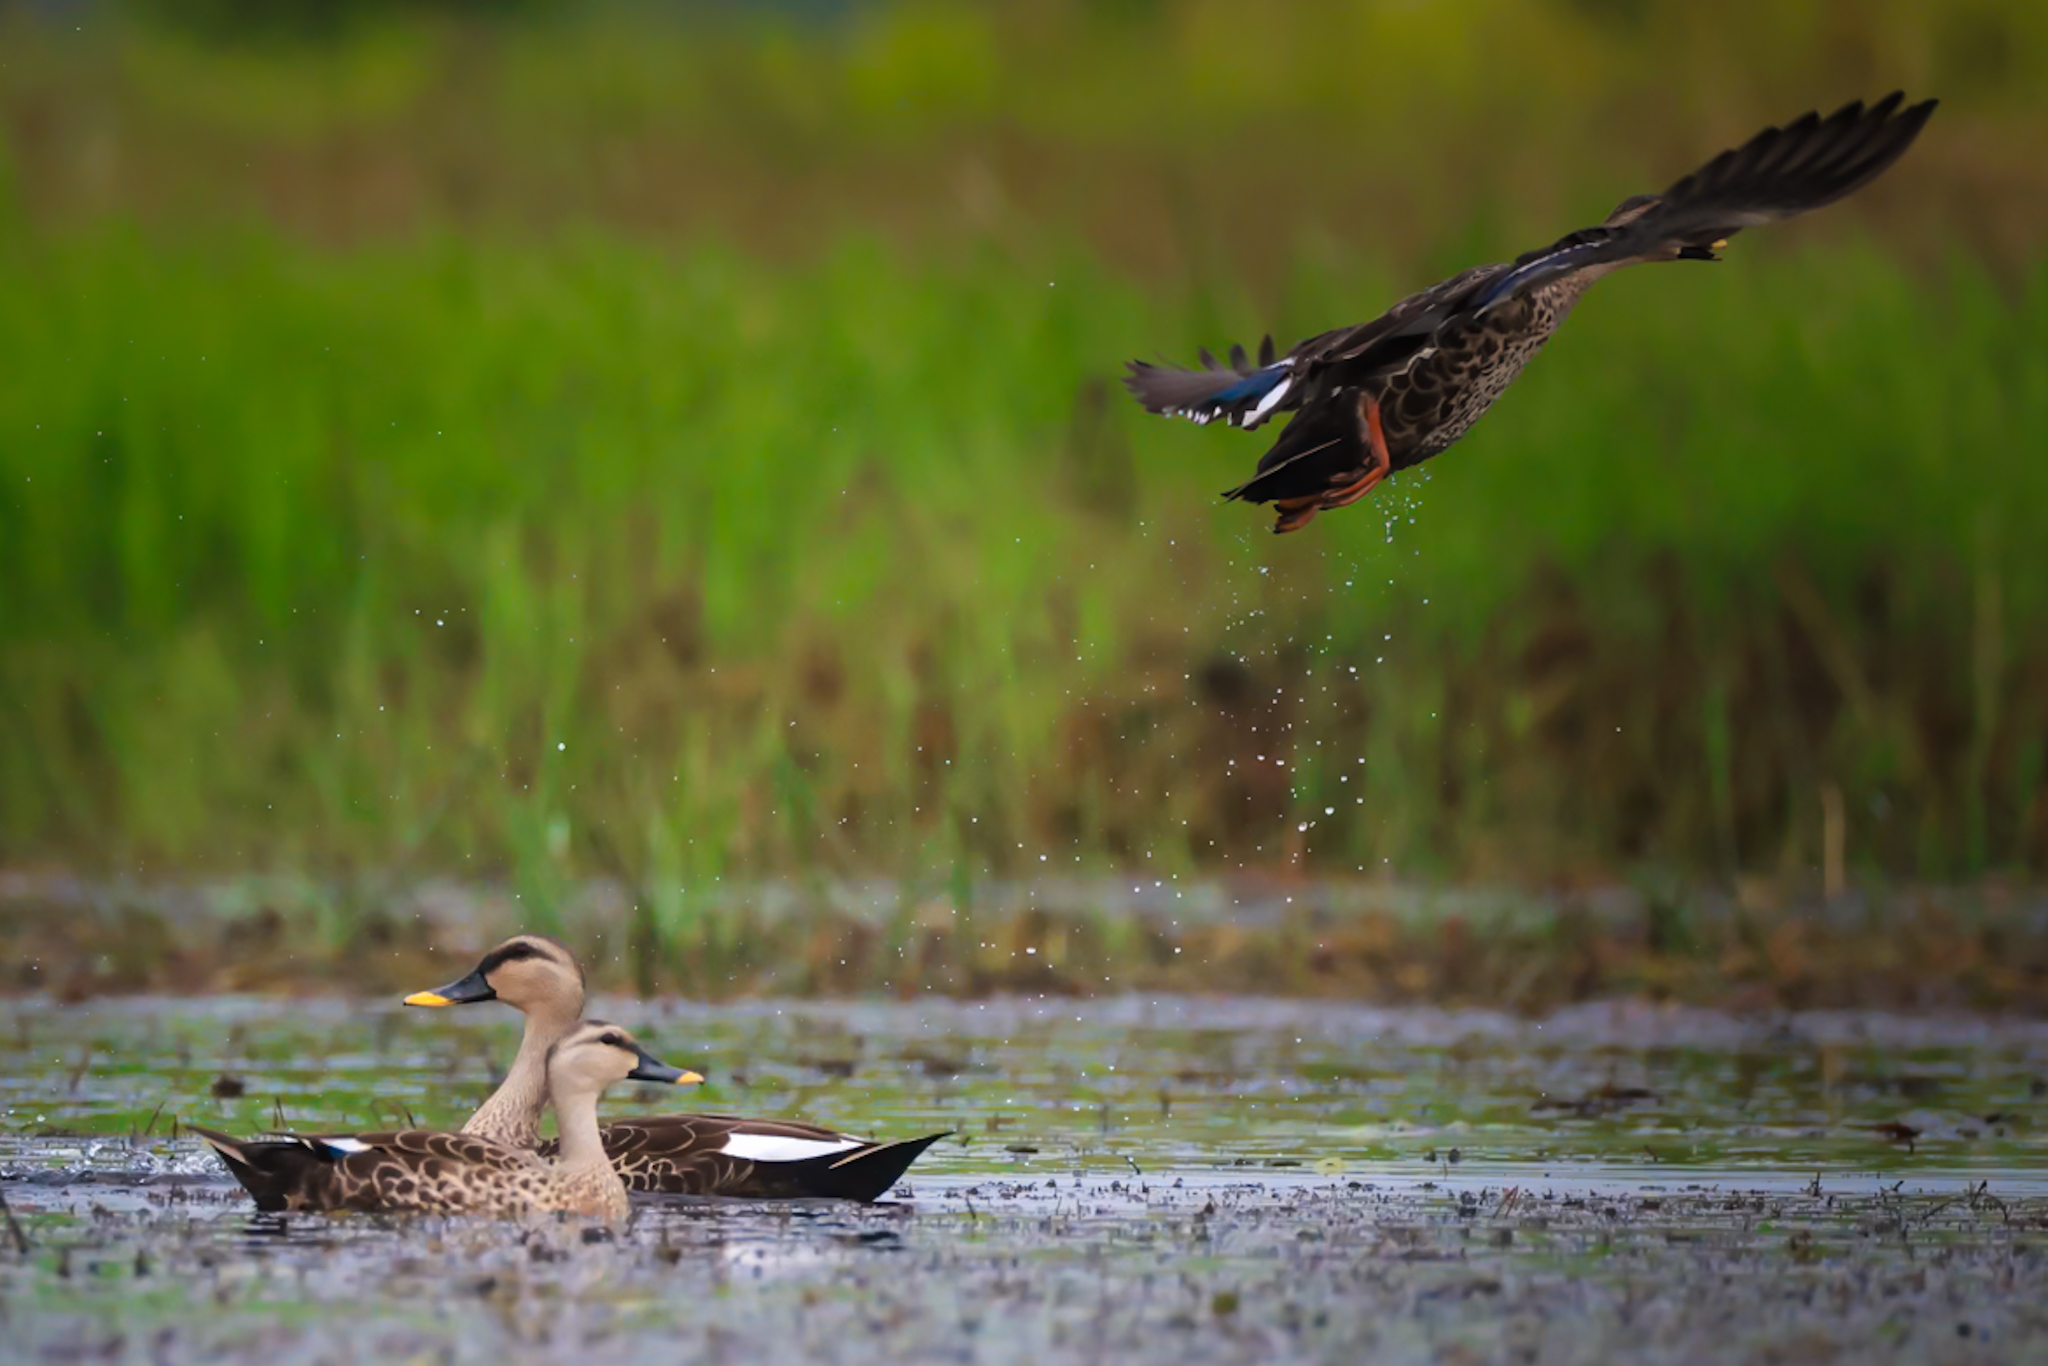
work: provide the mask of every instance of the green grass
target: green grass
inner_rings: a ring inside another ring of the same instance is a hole
[[[1211,501],[1257,454],[1257,440],[1149,422],[1109,389],[1120,356],[1247,333],[1251,316],[1216,330],[1199,299],[1137,288],[1070,253],[933,266],[858,242],[795,269],[709,246],[671,255],[607,238],[519,248],[453,240],[332,255],[252,232],[217,247],[171,247],[114,230],[64,240],[18,237],[0,269],[0,346],[18,368],[0,403],[0,584],[5,584],[4,850],[145,865],[513,867],[537,890],[595,870],[649,883],[664,917],[697,915],[691,894],[727,872],[1216,868],[1306,854],[1310,867],[1492,870],[1632,860],[1757,868],[1817,857],[1822,788],[1843,790],[1854,862],[1925,875],[2036,861],[2043,588],[2030,513],[2048,491],[2042,280],[2007,298],[1969,266],[1922,278],[1867,250],[1637,274],[1606,285],[1469,443],[1369,508],[1275,540],[1258,514]],[[1385,298],[1376,273],[1332,268],[1307,275],[1281,315],[1296,330],[1336,320],[1317,300]]]
[[[1449,268],[1518,251],[1769,117],[1869,84],[1822,27],[1797,30],[1742,85],[1717,82],[1740,28],[1525,0],[1459,48],[1431,13],[1358,7],[1343,39],[1294,17],[1227,44],[1219,10],[885,8],[821,33],[556,23],[485,30],[374,27],[342,43],[221,48],[144,29],[8,35],[43,59],[0,70],[0,357],[0,858],[120,869],[499,874],[549,909],[593,876],[621,879],[657,940],[733,938],[722,878],[892,873],[918,899],[965,901],[989,874],[1278,870],[1531,880],[1658,871],[1809,883],[1837,829],[1850,876],[1945,877],[2048,867],[2048,594],[2035,515],[2048,492],[2048,280],[2027,234],[2029,141],[2045,110],[1986,53],[2032,51],[2048,27],[1991,9],[1897,15],[1870,40],[1873,69],[1920,89],[1973,77],[1895,178],[1809,224],[1741,240],[1726,266],[1633,272],[1603,286],[1469,441],[1366,506],[1275,540],[1258,512],[1214,503],[1263,449],[1259,438],[1148,421],[1115,388],[1121,359],[1352,322]],[[1381,55],[1377,98],[1342,77],[1366,38]],[[1250,151],[1240,186],[1204,162]]]

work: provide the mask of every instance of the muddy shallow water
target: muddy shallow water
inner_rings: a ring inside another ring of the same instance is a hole
[[[1933,1360],[2014,1360],[2048,1344],[2048,1025],[1814,1014],[1762,1020],[1624,1005],[1583,1008],[1542,1020],[1240,999],[756,1004],[713,1010],[676,1003],[600,1001],[665,1056],[711,1075],[698,1107],[807,1118],[891,1136],[952,1129],[882,1207],[647,1201],[615,1235],[550,1224],[260,1218],[174,1118],[237,1129],[459,1123],[511,1051],[516,1024],[496,1007],[428,1014],[361,1002],[233,999],[0,1004],[0,1186],[21,1232],[0,1229],[0,1316],[11,1349],[52,1360],[667,1360],[1222,1361],[1401,1359],[1866,1359],[1876,1350]],[[607,1111],[675,1106],[674,1094],[620,1088]]]

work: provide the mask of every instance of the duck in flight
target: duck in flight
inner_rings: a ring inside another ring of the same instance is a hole
[[[1199,370],[1130,362],[1125,384],[1148,412],[1253,429],[1282,412],[1295,414],[1249,480],[1222,496],[1275,507],[1277,534],[1298,530],[1322,512],[1364,499],[1385,477],[1441,453],[1465,434],[1552,335],[1591,283],[1624,266],[1649,262],[1713,259],[1736,232],[1817,209],[1858,190],[1889,168],[1914,141],[1937,105],[1932,99],[1906,107],[1896,92],[1868,107],[1854,101],[1825,118],[1813,112],[1722,153],[1662,193],[1625,198],[1605,220],[1510,262],[1474,267],[1403,300],[1373,321],[1316,335],[1277,358],[1269,336],[1254,359],[1235,346],[1225,364],[1203,349]]]

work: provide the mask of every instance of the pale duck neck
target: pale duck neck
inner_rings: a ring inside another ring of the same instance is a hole
[[[502,1084],[462,1127],[464,1132],[529,1150],[539,1145],[541,1119],[549,1100],[546,1067],[549,1050],[567,1032],[580,1012],[570,1013],[539,1006],[527,1013],[520,1048]]]
[[[574,1171],[601,1170],[618,1180],[604,1147],[598,1121],[596,1092],[580,1092],[554,1097],[560,1133],[559,1166]]]

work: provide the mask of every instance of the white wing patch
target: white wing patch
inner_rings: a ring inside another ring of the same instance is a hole
[[[1240,425],[1247,428],[1254,426],[1278,405],[1291,387],[1292,379],[1287,377],[1275,385],[1251,412],[1245,416]]]
[[[339,1137],[310,1140],[313,1145],[330,1153],[343,1156],[372,1151],[372,1146],[353,1138]]]
[[[728,1155],[758,1162],[798,1162],[855,1149],[864,1145],[860,1139],[816,1140],[774,1135],[734,1132],[729,1134],[721,1151]]]
[[[1204,427],[1213,421],[1222,421],[1225,425],[1249,429],[1256,426],[1281,403],[1291,386],[1292,375],[1280,380],[1260,401],[1252,410],[1235,414],[1227,408],[1212,406],[1168,407],[1160,410],[1162,416],[1184,418]],[[1292,359],[1284,359],[1266,370],[1291,367]]]

